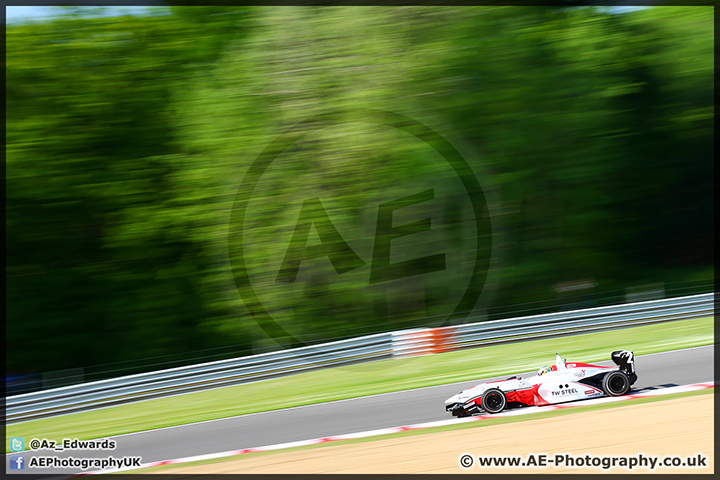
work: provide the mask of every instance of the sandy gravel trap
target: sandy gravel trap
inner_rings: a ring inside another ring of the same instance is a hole
[[[645,404],[618,407],[599,411],[578,413],[557,417],[412,436],[345,445],[329,445],[319,448],[269,454],[204,465],[178,467],[160,472],[178,474],[239,473],[282,473],[286,474],[321,473],[369,473],[378,474],[401,473],[583,473],[587,474],[610,473],[714,473],[713,395],[709,394]],[[663,466],[662,461],[678,463],[682,466]],[[520,462],[520,466],[507,466],[510,461]],[[504,461],[505,467],[494,463]]]

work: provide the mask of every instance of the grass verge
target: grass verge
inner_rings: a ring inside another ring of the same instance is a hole
[[[360,443],[382,440],[473,428],[479,428],[494,425],[504,424],[562,416],[634,405],[715,393],[713,389],[704,389],[695,391],[651,397],[640,398],[604,404],[587,406],[581,406],[520,416],[502,417],[452,425],[435,427],[419,430],[414,430],[371,437],[344,440],[263,452],[258,452],[229,457],[206,460],[201,460],[179,464],[154,467],[125,472],[127,473],[154,473],[158,472],[169,473],[179,467],[187,467],[213,464],[258,456],[271,455],[280,453]]]
[[[554,338],[483,347],[412,358],[384,360],[307,372],[269,380],[144,401],[86,412],[28,421],[6,426],[6,436],[61,440],[65,438],[90,439],[257,412],[462,381],[535,370],[540,365],[554,362],[554,352],[558,352],[570,361],[590,362],[608,360],[611,351],[623,348],[632,350],[639,355],[690,347],[713,344],[713,317],[703,318]]]

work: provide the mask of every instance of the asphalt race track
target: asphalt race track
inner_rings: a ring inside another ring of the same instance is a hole
[[[35,455],[72,456],[82,458],[141,456],[143,463],[302,440],[447,419],[451,416],[444,411],[444,400],[465,388],[490,379],[479,379],[437,386],[252,414],[218,420],[116,436],[117,448],[111,451],[79,452],[24,452],[26,463]],[[714,377],[713,363],[714,347],[711,345],[636,357],[637,382],[633,387],[633,391],[712,381]],[[70,469],[40,470],[27,468],[21,473],[44,474],[64,474],[81,473]],[[609,361],[595,362],[599,365],[615,365]],[[584,360],[571,358],[571,362]],[[548,358],[554,360],[554,352]]]

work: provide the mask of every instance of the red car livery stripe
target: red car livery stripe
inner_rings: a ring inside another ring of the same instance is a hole
[[[506,393],[506,397],[508,402],[519,402],[529,406],[535,405],[535,399],[539,385],[536,385],[531,388],[517,390]]]
[[[568,368],[595,368],[610,369],[615,367],[610,367],[594,365],[590,364],[582,363],[567,363],[566,366]]]
[[[540,386],[539,384],[534,387],[533,396],[533,403],[530,405],[540,406],[549,405],[549,402],[542,397],[539,393],[538,390]]]

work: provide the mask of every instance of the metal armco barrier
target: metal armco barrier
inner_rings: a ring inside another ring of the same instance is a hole
[[[437,328],[413,329],[393,333],[393,356],[399,358],[436,353],[464,348],[539,338],[590,332],[615,328],[709,316],[713,315],[714,293],[669,299],[641,302],[616,306],[598,307],[568,312],[547,314]]]
[[[638,325],[709,316],[713,315],[714,293],[573,311],[435,328],[414,329],[378,334],[306,347],[169,369],[22,394],[6,398],[6,422],[10,423],[149,399],[225,386],[252,382],[320,368],[375,360],[432,354],[471,347]]]

